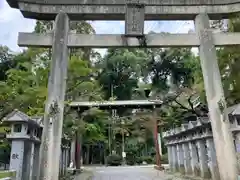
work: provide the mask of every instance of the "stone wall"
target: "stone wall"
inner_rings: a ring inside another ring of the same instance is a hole
[[[163,137],[165,141],[166,145],[168,149],[168,155],[169,163],[171,171],[176,172],[181,172],[182,174],[205,178],[215,180],[220,180],[218,166],[217,164],[215,148],[213,139],[212,132],[211,124],[208,117],[203,118],[199,118],[195,121],[191,121],[188,123],[182,124],[181,127],[175,128],[163,133]],[[231,130],[234,138],[234,142],[238,159],[239,159],[240,155],[240,120],[237,115],[231,115],[230,113],[229,117]]]

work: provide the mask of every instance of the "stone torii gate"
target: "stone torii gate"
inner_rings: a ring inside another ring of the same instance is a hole
[[[62,131],[62,122],[64,105],[63,103],[64,99],[67,73],[68,48],[74,48],[87,47],[94,48],[119,47],[199,47],[201,63],[202,67],[211,123],[213,131],[214,142],[216,147],[217,160],[220,173],[221,180],[237,180],[237,164],[232,137],[230,134],[228,117],[225,113],[226,105],[222,85],[221,78],[218,66],[215,46],[224,46],[240,44],[240,33],[212,33],[209,26],[209,19],[216,19],[227,18],[240,11],[240,0],[176,0],[127,0],[123,1],[117,0],[7,0],[11,7],[20,9],[24,17],[42,20],[55,20],[55,28],[53,33],[42,34],[24,33],[19,34],[18,44],[21,46],[31,46],[48,47],[53,49],[51,70],[48,87],[48,100],[46,104],[44,122],[44,126],[40,159],[40,180],[46,179],[53,180],[58,180],[58,175],[59,167],[54,161],[58,162],[60,154],[60,143]],[[123,20],[126,19],[126,31],[125,35],[94,35],[72,34],[69,31],[69,20]],[[196,34],[172,34],[164,35],[160,34],[146,35],[143,34],[144,24],[144,20],[195,20]],[[54,134],[50,134],[48,130],[52,122]]]

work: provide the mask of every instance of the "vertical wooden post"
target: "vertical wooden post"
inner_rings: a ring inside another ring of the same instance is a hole
[[[67,74],[68,54],[67,41],[68,43],[69,19],[66,13],[60,12],[57,16],[55,22],[55,26],[53,39],[52,56],[52,60],[51,64],[50,75],[48,83],[48,96],[47,101],[45,106],[44,123],[42,138],[42,142],[40,150],[40,160],[39,173],[38,180],[58,180],[59,174],[59,162],[61,151],[61,144],[62,130],[63,120],[64,104],[64,100],[66,85]]]

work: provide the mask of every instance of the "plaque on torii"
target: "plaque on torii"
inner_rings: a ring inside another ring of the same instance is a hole
[[[144,33],[144,29],[145,11],[145,5],[138,0],[126,0],[126,4],[125,21],[125,35],[130,36],[142,36]]]

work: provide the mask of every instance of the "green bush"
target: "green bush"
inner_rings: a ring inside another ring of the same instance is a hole
[[[136,164],[142,164],[142,157],[137,157],[136,160]]]
[[[144,162],[148,163],[146,164],[150,164],[154,163],[154,157],[150,156],[143,156],[136,158],[136,163],[138,164],[142,164]]]
[[[161,163],[164,164],[168,164],[168,154],[163,154],[161,157]]]
[[[143,156],[142,159],[142,163],[144,161],[148,164],[152,164],[154,161],[154,157],[150,156]]]
[[[137,163],[133,160],[135,159],[126,159],[126,164],[132,166],[136,164]]]
[[[109,155],[107,158],[107,164],[110,166],[117,166],[121,165],[122,161],[122,157],[116,154],[112,154],[114,155]]]
[[[137,160],[137,156],[136,158],[135,155],[132,153],[127,153],[126,158],[126,164],[129,165],[135,165]]]
[[[154,156],[146,156],[136,157],[133,155],[127,154],[126,161],[128,165],[143,164],[141,163],[146,162],[148,164],[152,164],[156,163],[156,159],[155,161],[156,157]],[[167,154],[163,154],[165,155],[161,156],[161,163],[164,164],[168,164],[168,156]]]

